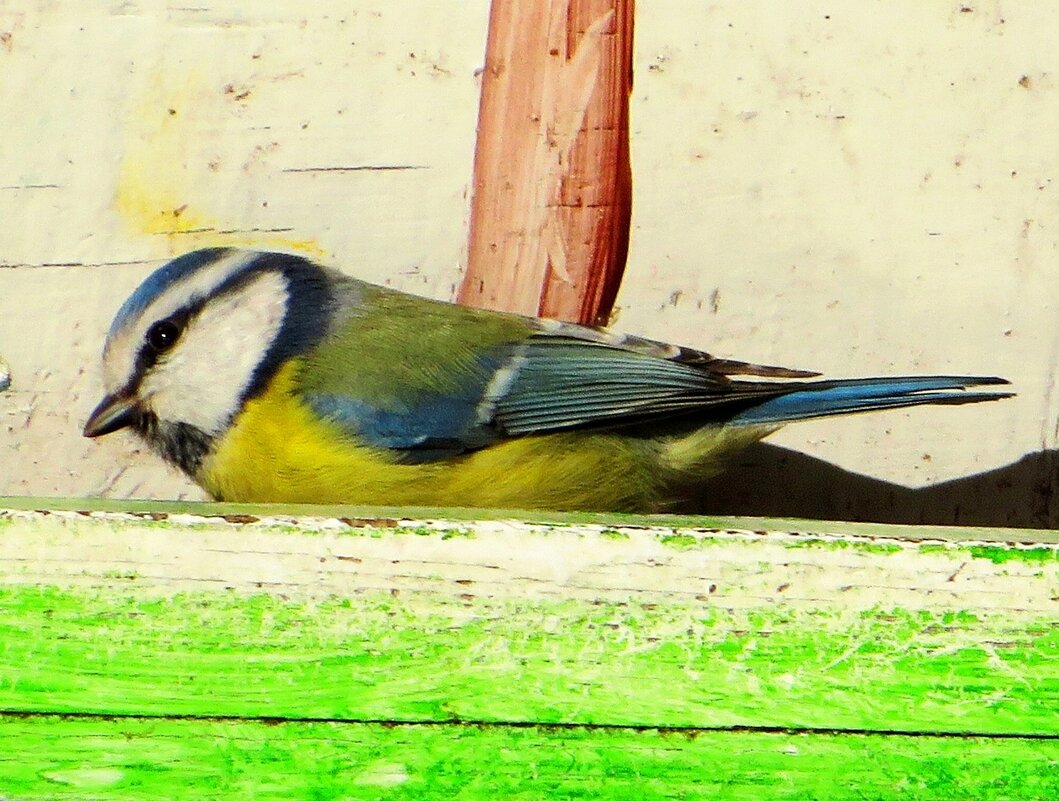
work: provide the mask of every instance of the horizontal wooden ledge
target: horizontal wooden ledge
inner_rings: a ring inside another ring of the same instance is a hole
[[[406,517],[390,510],[314,509],[314,516],[292,516],[289,509],[131,504],[132,512],[0,510],[0,708],[24,712],[424,721],[464,720],[681,728],[766,727],[1042,736],[1059,733],[1059,546],[1049,542],[1016,542],[890,526],[842,534],[844,524],[800,524],[777,530],[702,520],[556,517],[539,520]]]
[[[1059,574],[1059,545],[908,536],[904,529],[869,535],[708,526],[630,524],[612,517],[610,524],[556,521],[415,519],[376,514],[360,517],[233,513],[205,515],[175,512],[29,511],[0,509],[0,583],[9,585],[118,586],[144,592],[233,590],[280,593],[301,597],[346,597],[364,591],[390,591],[460,600],[555,598],[560,600],[668,602],[681,599],[723,608],[810,608],[996,611],[1033,614],[1059,610],[1053,578]]]
[[[924,739],[880,736],[816,736],[749,733],[705,733],[693,737],[656,731],[614,731],[360,725],[228,723],[155,720],[23,720],[0,716],[0,786],[5,797],[19,801],[98,798],[114,799],[166,798],[175,801],[213,797],[229,799],[453,799],[542,798],[645,799],[764,799],[911,798],[924,799],[1004,798],[1016,801],[1059,797],[1058,745],[1020,740]]]
[[[436,519],[450,521],[517,520],[521,522],[558,525],[581,524],[609,526],[735,530],[761,533],[779,532],[907,540],[965,541],[1037,545],[1059,545],[1059,530],[990,527],[930,526],[773,518],[583,513],[449,507],[369,507],[345,505],[284,504],[243,504],[189,501],[9,496],[0,496],[0,509],[23,511],[105,512],[153,517],[183,515],[210,518],[231,518],[234,523],[252,517],[326,518],[368,524],[374,521],[390,521]]]

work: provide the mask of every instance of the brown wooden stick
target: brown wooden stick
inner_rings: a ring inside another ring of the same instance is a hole
[[[632,78],[633,0],[496,0],[491,11],[475,162],[468,267],[458,297],[461,303],[589,323],[604,323],[609,316],[625,265],[631,207],[631,180],[628,133],[628,104]]]

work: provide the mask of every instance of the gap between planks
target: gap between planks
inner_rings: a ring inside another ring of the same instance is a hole
[[[40,720],[117,722],[128,721],[143,722],[164,721],[222,724],[258,724],[268,726],[319,724],[358,726],[377,726],[387,728],[456,728],[499,731],[532,729],[545,733],[580,732],[655,733],[662,735],[681,735],[690,739],[707,734],[755,734],[788,736],[921,738],[953,740],[968,739],[1044,741],[1059,741],[1059,733],[1044,733],[884,729],[874,728],[772,726],[752,725],[700,726],[680,726],[562,722],[472,720],[456,718],[441,720],[368,719],[335,717],[287,717],[223,715],[167,714],[163,715],[78,712],[53,712],[8,710],[0,709],[0,724],[5,720]]]

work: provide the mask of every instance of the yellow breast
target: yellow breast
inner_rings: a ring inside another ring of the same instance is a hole
[[[288,364],[279,372],[264,394],[248,402],[195,478],[216,499],[244,502],[340,503],[364,505],[453,506],[571,510],[650,510],[665,498],[665,485],[684,473],[709,473],[717,455],[739,441],[759,438],[764,432],[732,434],[730,429],[703,430],[677,440],[653,441],[600,433],[573,432],[515,439],[447,460],[425,464],[398,464],[388,451],[361,444],[333,423],[321,419],[292,392],[295,364]]]

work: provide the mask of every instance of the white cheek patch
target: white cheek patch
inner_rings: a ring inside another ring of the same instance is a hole
[[[270,271],[260,274],[238,289],[208,302],[182,333],[173,350],[162,358],[146,375],[138,393],[161,420],[188,423],[210,434],[222,433],[237,410],[240,398],[281,328],[287,309],[289,294],[286,280],[281,274]]]
[[[124,328],[107,342],[104,357],[104,381],[107,392],[113,392],[125,386],[134,375],[137,355],[143,343],[147,330],[153,323],[167,318],[185,306],[191,299],[208,297],[227,280],[261,255],[255,251],[236,251],[188,275],[165,290],[141,313],[133,324]]]

